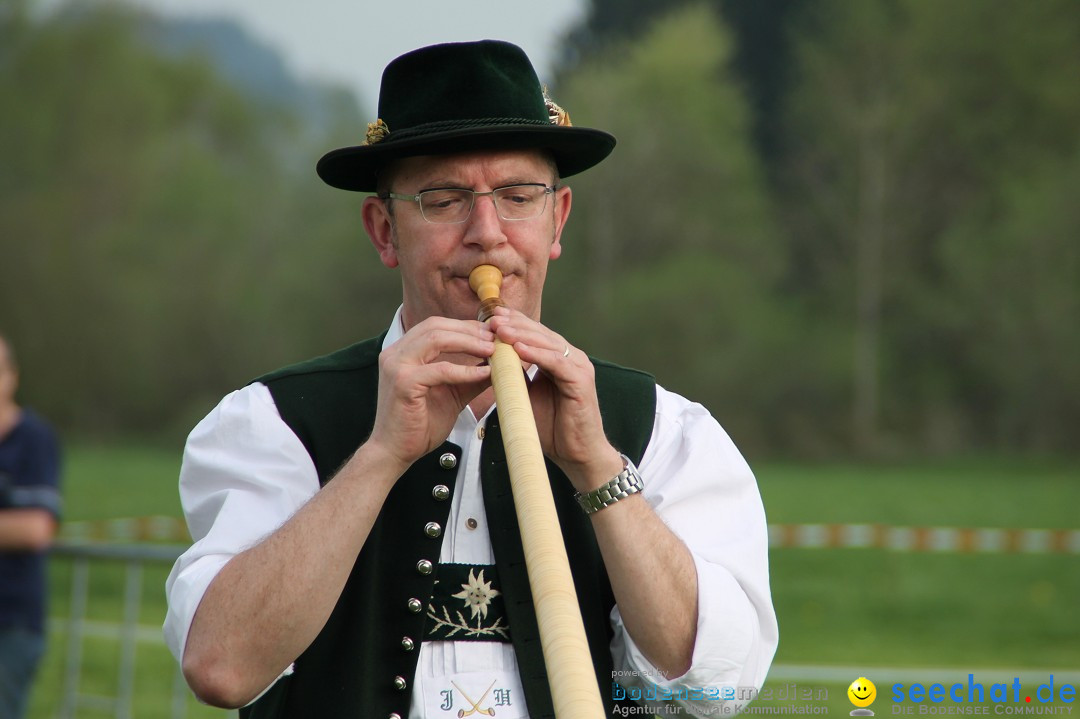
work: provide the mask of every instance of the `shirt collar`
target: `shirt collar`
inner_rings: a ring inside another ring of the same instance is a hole
[[[383,340],[381,349],[384,350],[396,342],[404,335],[403,318],[403,305],[399,305],[391,322],[388,330]]]

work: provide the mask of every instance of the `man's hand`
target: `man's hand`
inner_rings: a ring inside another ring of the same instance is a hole
[[[610,445],[605,434],[596,393],[594,368],[585,353],[572,347],[563,337],[519,312],[505,308],[496,308],[494,316],[489,320],[489,326],[503,343],[512,345],[523,362],[536,365],[540,369],[529,388],[540,440],[544,453],[554,461],[570,479],[578,491],[589,491],[601,485],[622,470],[623,465],[617,451]]]
[[[382,352],[379,359],[379,393],[376,420],[367,445],[397,462],[403,471],[416,460],[443,442],[452,429],[458,415],[469,402],[490,385],[490,367],[481,362],[494,352],[494,334],[480,322],[431,317],[413,327],[398,341]]]

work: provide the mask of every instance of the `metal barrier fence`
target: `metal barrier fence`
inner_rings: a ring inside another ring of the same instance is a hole
[[[768,528],[770,548],[829,549],[881,549],[903,552],[1065,554],[1080,555],[1080,529],[976,528],[954,527],[913,527],[872,524],[770,524]],[[65,523],[62,537],[80,541],[145,541],[190,542],[188,532],[182,518],[152,516]]]
[[[144,569],[149,565],[170,566],[186,547],[182,545],[137,545],[83,544],[60,542],[53,547],[51,555],[54,560],[68,561],[71,565],[68,617],[52,619],[54,624],[60,624],[66,631],[60,699],[56,716],[60,719],[75,719],[81,711],[110,714],[117,719],[133,719],[134,713],[136,662],[136,644],[147,639],[139,624],[139,613],[143,598]],[[119,654],[114,697],[86,692],[82,690],[84,648],[87,638],[107,638],[118,642]],[[123,566],[122,600],[122,619],[118,624],[91,620],[87,615],[92,569],[107,564]],[[185,719],[191,694],[184,681],[180,668],[175,666],[168,715],[174,719]],[[155,631],[151,642],[163,644],[160,631]]]
[[[77,719],[80,710],[126,719],[135,717],[136,645],[149,642],[163,647],[164,642],[158,627],[139,627],[139,613],[143,600],[144,571],[149,565],[156,570],[170,566],[190,542],[183,521],[161,517],[66,524],[61,541],[52,549],[52,558],[71,563],[68,617],[54,617],[52,622],[66,630],[59,704],[55,716],[61,719]],[[905,552],[1059,554],[1080,555],[1080,530],[925,528],[866,525],[769,525],[771,548],[812,549],[878,549]],[[114,697],[82,691],[84,646],[88,638],[116,641],[119,651]],[[100,622],[87,617],[92,569],[105,565],[122,566],[121,622]],[[173,667],[169,703],[170,719],[186,719],[191,695],[178,666]],[[820,672],[830,668],[773,666],[773,675],[823,678]],[[849,676],[854,670],[835,667],[829,678]],[[117,540],[128,542],[155,541],[159,543],[117,544]],[[235,717],[235,711],[217,715]]]

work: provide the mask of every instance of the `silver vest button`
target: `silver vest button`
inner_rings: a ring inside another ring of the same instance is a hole
[[[424,527],[424,534],[430,538],[438,538],[442,533],[442,526],[435,522],[427,522]]]
[[[407,602],[407,606],[408,610],[412,613],[420,613],[423,607],[421,600],[414,598],[410,598]]]
[[[412,651],[415,646],[414,640],[406,636],[401,641],[401,646],[404,651]]]
[[[431,561],[425,559],[419,560],[416,565],[416,568],[419,573],[423,575],[427,575],[431,574],[433,569],[433,565]]]
[[[447,452],[441,455],[439,459],[439,463],[442,468],[448,470],[453,469],[457,466],[458,460],[456,456],[452,453]]]
[[[404,691],[407,687],[407,683],[404,677],[400,676],[395,676],[393,682],[395,688],[399,691]]]
[[[445,485],[440,484],[433,487],[432,494],[435,499],[439,501],[444,501],[450,497],[450,489]]]

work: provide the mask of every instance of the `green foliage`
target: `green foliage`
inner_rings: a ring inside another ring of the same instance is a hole
[[[969,383],[959,387],[958,400],[983,410],[976,419],[978,432],[992,441],[1048,451],[1075,444],[1075,427],[1080,426],[1080,332],[1074,319],[1080,316],[1080,216],[1074,191],[1080,179],[1080,153],[1059,160],[1051,160],[1034,174],[1002,183],[1000,200],[990,219],[977,214],[958,223],[943,237],[938,253],[943,270],[954,280],[951,287],[934,295],[947,310],[940,326],[970,353]],[[978,306],[978,313],[964,311]]]
[[[782,249],[772,222],[758,162],[749,145],[746,104],[726,68],[732,42],[709,9],[697,4],[666,17],[636,43],[617,44],[591,58],[571,75],[557,96],[577,124],[608,129],[620,140],[611,158],[579,178],[569,178],[578,200],[562,242],[567,250],[549,279],[556,287],[585,286],[584,292],[549,292],[544,318],[597,354],[654,371],[664,384],[708,403],[747,446],[765,446],[779,428],[765,425],[763,414],[743,391],[747,375],[782,362],[795,338],[773,331],[794,324],[790,308],[782,307],[771,294],[782,266]],[[773,390],[783,396],[790,384]]]
[[[674,247],[705,251],[721,250],[766,275],[775,270],[776,244],[768,241],[771,229],[757,161],[747,144],[747,113],[745,103],[725,66],[731,51],[731,40],[705,6],[694,6],[660,21],[638,42],[616,46],[577,70],[560,93],[578,124],[606,128],[620,141],[610,160],[570,183],[586,197],[570,227],[571,243],[579,241],[597,261],[612,259],[618,264],[647,261],[666,254]],[[604,233],[613,236],[616,248],[602,248]]]
[[[879,452],[891,447],[946,452],[979,445],[1070,452],[1076,447],[1059,429],[1074,424],[1080,405],[1072,362],[1048,360],[1036,352],[1003,351],[1002,344],[1034,341],[1057,355],[1076,346],[1080,325],[1059,322],[1050,330],[1035,308],[1071,309],[1077,272],[1067,237],[1076,235],[1076,216],[1053,198],[1042,208],[1054,214],[1044,219],[1027,210],[1024,189],[1035,183],[1055,197],[1053,185],[1068,182],[1069,168],[1058,158],[1075,156],[1079,145],[1074,120],[1080,110],[1080,14],[1074,2],[986,3],[969,0],[933,4],[912,0],[904,2],[821,2],[806,6],[794,29],[798,76],[787,102],[787,149],[778,190],[791,253],[789,285],[808,302],[851,327],[851,435],[860,451]],[[1031,264],[1032,253],[1056,253],[1065,261]],[[1008,315],[1011,331],[1000,323]]]

